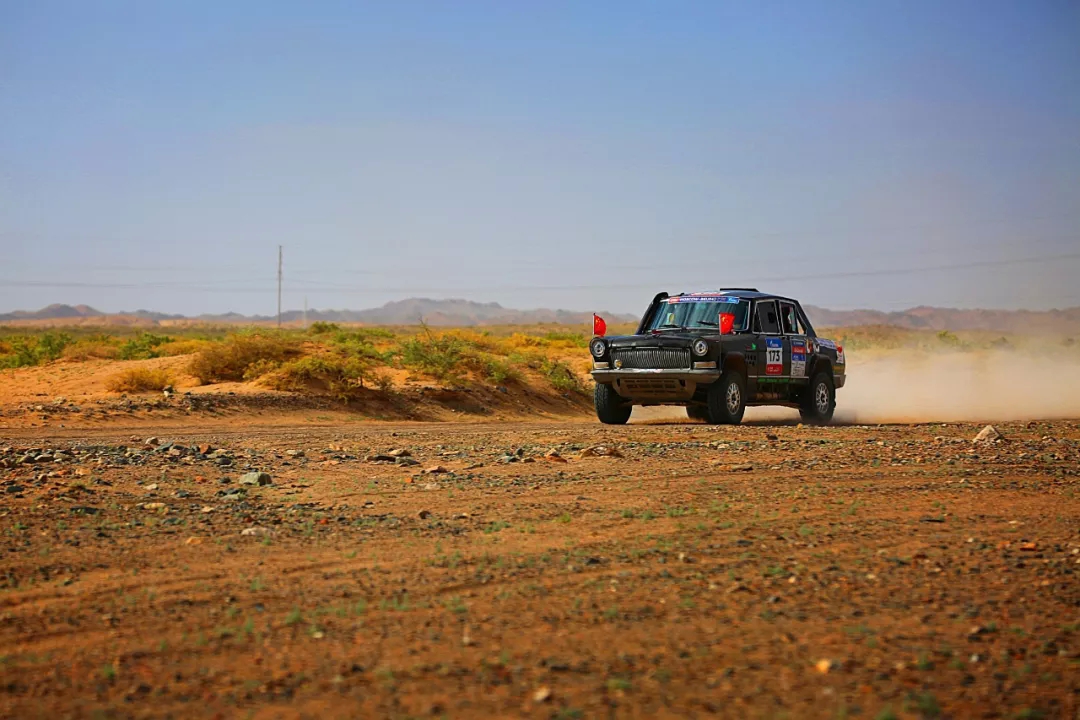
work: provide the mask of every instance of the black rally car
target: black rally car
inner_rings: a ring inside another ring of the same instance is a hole
[[[712,423],[738,424],[747,405],[778,405],[798,408],[805,422],[828,423],[835,410],[835,390],[845,385],[845,360],[843,348],[830,339],[818,338],[798,301],[749,289],[731,289],[714,292],[690,293],[671,296],[661,292],[653,300],[633,336],[604,337],[606,328],[601,318],[594,319],[595,336],[588,346],[593,359],[596,413],[603,424],[626,424],[634,405],[683,405],[690,417]]]

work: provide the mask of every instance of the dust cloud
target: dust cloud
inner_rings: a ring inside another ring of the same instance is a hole
[[[1002,350],[937,354],[904,352],[861,359],[849,357],[847,386],[838,391],[836,420],[840,422],[869,423],[947,421],[991,421],[1080,418],[1080,353],[1071,353],[1059,346],[1044,352]]]
[[[903,351],[860,358],[849,350],[848,381],[837,393],[836,422],[848,424],[1026,420],[1080,418],[1080,348],[1072,354],[1058,345],[1043,353],[1033,350],[1004,350],[938,353]],[[634,423],[691,423],[682,407],[636,407],[632,416]],[[779,407],[747,408],[744,423],[797,423],[800,417],[796,410]]]

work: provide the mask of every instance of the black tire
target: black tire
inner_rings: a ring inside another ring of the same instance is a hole
[[[800,408],[800,414],[804,423],[819,425],[828,424],[832,420],[836,405],[835,384],[831,372],[825,371],[818,371],[812,378],[803,396]]]
[[[627,424],[632,412],[632,405],[628,404],[615,390],[611,385],[599,383],[595,386],[594,397],[594,403],[598,419],[604,424],[615,425]]]
[[[686,407],[687,416],[692,420],[695,420],[703,422],[709,422],[709,416],[707,407],[700,405],[690,405]]]
[[[741,423],[745,410],[746,397],[745,380],[739,372],[732,370],[727,370],[721,376],[719,380],[709,387],[707,397],[708,421],[714,424],[737,424]]]

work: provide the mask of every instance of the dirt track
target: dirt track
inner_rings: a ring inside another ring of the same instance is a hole
[[[1076,717],[1080,703],[1080,502],[1077,498],[1080,427],[1071,421],[998,425],[1008,440],[989,447],[972,446],[978,425],[859,427],[636,425],[611,430],[589,421],[506,424],[382,424],[202,425],[195,415],[185,425],[4,430],[3,477],[0,717],[416,717],[420,716],[635,717]],[[408,449],[417,466],[363,459],[397,448]],[[248,469],[270,472],[272,485],[248,487],[237,482]],[[582,448],[615,448],[620,456],[578,457]],[[57,461],[46,450],[79,451]],[[157,434],[166,448],[142,443]],[[15,464],[29,454],[41,462]]]

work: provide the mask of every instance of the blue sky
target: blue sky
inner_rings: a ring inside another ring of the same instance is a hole
[[[362,307],[411,296],[464,297],[508,306],[640,311],[655,292],[755,284],[826,307],[898,309],[918,305],[1047,308],[1080,304],[1080,6],[1073,2],[512,2],[0,2],[0,311],[77,301],[109,311],[143,308],[172,312],[274,312],[277,245],[285,245],[285,307]]]

